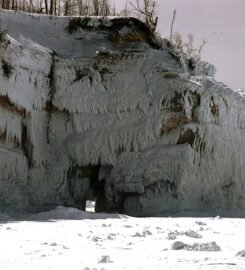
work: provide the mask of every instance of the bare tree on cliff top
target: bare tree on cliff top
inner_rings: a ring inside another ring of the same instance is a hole
[[[139,18],[143,20],[153,33],[156,29],[158,21],[157,12],[157,0],[135,0],[134,2],[130,2],[130,4],[133,8],[133,10]]]
[[[112,1],[108,0],[0,0],[0,8],[17,10],[29,12],[34,13],[44,13],[52,15],[59,15],[72,16],[76,15],[83,16],[89,16],[93,15],[98,16],[106,16],[120,14],[124,16],[129,16],[134,15],[146,23],[150,30],[154,32],[156,28],[158,20],[157,13],[157,0],[133,0],[130,3],[130,9],[127,1],[124,9],[121,13],[117,13],[116,9],[111,7]]]

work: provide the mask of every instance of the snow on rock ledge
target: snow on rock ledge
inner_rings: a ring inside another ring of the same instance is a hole
[[[180,54],[168,41],[161,41],[149,31],[144,24],[133,18],[112,18],[90,17],[80,18],[43,16],[0,10],[0,206],[1,210],[38,211],[61,205],[84,208],[88,199],[96,199],[96,211],[121,211],[134,216],[161,215],[179,211],[225,209],[237,209],[245,207],[245,189],[244,180],[245,154],[242,148],[245,142],[245,100],[242,92],[236,92],[217,82],[213,78],[214,68],[210,65]]]

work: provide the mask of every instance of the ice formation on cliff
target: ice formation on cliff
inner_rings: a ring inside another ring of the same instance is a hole
[[[93,17],[89,18],[53,17],[0,10],[0,140],[0,203],[1,209],[36,211],[58,205],[76,206],[84,208],[87,199],[96,198],[97,202],[96,207],[97,211],[120,211],[134,215],[155,215],[187,210],[236,209],[245,207],[245,189],[244,180],[245,154],[242,147],[245,136],[245,112],[244,93],[230,89],[214,80],[214,67],[197,59],[181,56],[167,40],[162,41],[150,32],[144,24],[133,18],[111,18]]]

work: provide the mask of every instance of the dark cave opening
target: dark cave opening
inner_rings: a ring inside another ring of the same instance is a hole
[[[86,205],[87,201],[95,201],[95,212],[107,212],[108,208],[107,203],[105,192],[105,183],[106,179],[110,174],[112,167],[110,166],[92,165],[88,165],[90,166],[82,167],[74,166],[69,169],[67,177],[68,181],[68,190],[73,202],[72,205],[86,212]]]
[[[185,130],[182,134],[181,133],[177,141],[177,144],[183,144],[187,143],[191,145],[189,146],[192,146],[195,140],[196,135],[195,134],[191,129],[189,129]]]

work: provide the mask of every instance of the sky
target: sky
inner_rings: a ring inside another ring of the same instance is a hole
[[[194,34],[194,42],[197,47],[201,44],[204,38],[207,42],[202,52],[202,58],[215,65],[217,70],[216,79],[223,82],[233,89],[245,88],[245,0],[158,0],[158,11],[159,21],[157,30],[165,37],[169,36],[173,11],[175,8],[177,13],[174,26],[174,30],[182,34],[184,41],[188,33]],[[124,5],[125,0],[114,0],[119,9]]]

